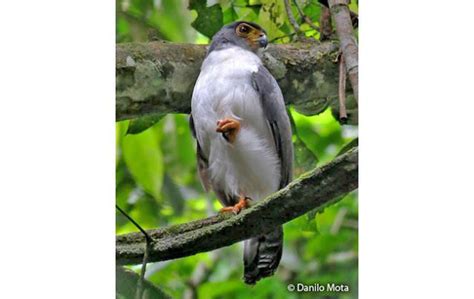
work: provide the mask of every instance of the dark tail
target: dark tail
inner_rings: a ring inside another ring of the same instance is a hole
[[[283,239],[283,228],[279,226],[276,230],[256,238],[251,239],[244,241],[244,280],[246,284],[254,284],[262,278],[273,275],[279,264],[282,255]]]

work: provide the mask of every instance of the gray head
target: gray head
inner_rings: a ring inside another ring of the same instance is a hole
[[[238,21],[225,26],[214,35],[208,51],[208,55],[212,51],[223,49],[230,46],[238,46],[253,52],[256,53],[260,48],[264,48],[267,46],[268,42],[265,30],[255,23],[243,21]]]

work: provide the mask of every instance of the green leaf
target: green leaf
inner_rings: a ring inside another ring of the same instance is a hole
[[[271,40],[277,37],[283,36],[285,33],[279,29],[284,25],[286,18],[285,8],[282,0],[277,2],[268,0],[262,0],[262,6],[258,14],[258,18],[257,22],[266,30],[268,37]]]
[[[152,114],[150,115],[144,116],[130,121],[128,129],[126,133],[127,134],[138,134],[144,131],[152,126],[158,122],[162,119],[164,115],[162,114]]]
[[[228,24],[238,19],[238,16],[233,6],[231,6],[223,12],[223,22],[224,24]]]
[[[311,211],[306,214],[306,223],[303,225],[302,230],[305,231],[310,231],[315,233],[318,234],[320,233],[319,230],[316,218],[317,214],[317,211]]]
[[[335,157],[339,150],[343,145],[345,141],[342,135],[341,125],[334,119],[330,107],[324,111],[326,112],[313,116],[305,116],[297,112],[292,108],[291,111],[293,117],[298,131],[298,135],[313,153],[318,157],[318,161],[323,163],[331,160]]]
[[[196,19],[191,23],[191,26],[206,36],[211,37],[218,31],[222,28],[223,24],[223,13],[220,5],[218,4],[208,7],[206,5],[206,0],[190,0],[189,5],[189,9],[197,10],[196,11],[198,15]]]
[[[321,10],[321,6],[317,3],[315,2],[311,3],[311,1],[308,5],[303,8],[303,11],[306,16],[307,16],[315,23],[319,22]]]
[[[318,161],[317,157],[314,153],[306,144],[301,138],[298,133],[298,128],[297,128],[292,114],[290,110],[287,110],[290,120],[293,134],[294,156],[295,165],[294,168],[294,176],[297,177],[306,172],[314,168]]]
[[[195,142],[191,134],[188,122],[188,116],[183,114],[169,114],[161,121],[157,128],[161,130],[166,137],[166,139],[162,139],[160,144],[163,154],[166,172],[179,186],[184,185],[190,182],[190,180],[197,180],[195,170],[196,166],[196,162],[194,146]]]
[[[187,42],[191,41],[188,36],[189,28],[189,22],[186,16],[182,12],[181,5],[177,5],[177,2],[174,0],[162,0],[160,1],[152,1],[158,5],[154,9],[147,11],[147,15],[151,24],[163,34],[166,39],[175,42]]]
[[[153,0],[132,0],[131,2],[130,0],[128,7],[128,11],[136,14],[145,11],[153,10],[154,6]]]
[[[358,146],[358,138],[355,138],[345,145],[344,146],[339,152],[337,155],[338,156],[339,156],[345,153],[351,149]]]
[[[317,159],[315,155],[306,145],[300,138],[296,136],[296,141],[294,142],[295,160],[295,176],[297,177],[302,174],[316,167]]]
[[[166,201],[170,203],[173,208],[175,215],[181,215],[183,211],[184,207],[184,198],[178,185],[167,175],[164,176],[163,193]]]
[[[126,134],[127,129],[129,122],[130,121],[126,120],[124,121],[116,122],[116,166],[118,165],[121,158],[122,153],[121,152],[121,143],[123,138]]]
[[[147,130],[139,134],[133,135],[127,135],[123,138],[122,145],[123,156],[128,169],[138,184],[147,192],[152,195],[155,199],[159,199],[163,180],[163,160],[161,151],[158,145],[158,139],[153,130]]]
[[[233,0],[232,3],[233,6],[238,7],[245,7],[249,5],[249,0]]]
[[[252,8],[248,7],[244,7],[234,6],[235,12],[237,13],[238,17],[237,19],[249,21],[254,22],[258,22],[258,14]],[[264,29],[266,29],[265,26]],[[258,24],[261,25],[263,24]]]
[[[248,2],[249,6],[261,5],[262,4],[262,0],[249,0]]]

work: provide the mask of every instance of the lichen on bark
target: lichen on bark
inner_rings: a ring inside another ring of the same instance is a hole
[[[116,114],[117,120],[136,118],[149,114],[184,113],[189,113],[193,86],[199,74],[201,64],[205,56],[206,46],[202,45],[180,44],[161,42],[118,44],[116,50]],[[334,59],[338,53],[338,44],[334,41],[319,43],[302,43],[279,45],[270,45],[262,56],[263,62],[277,80],[282,90],[286,102],[293,105],[297,111],[306,115],[312,115],[320,113],[330,106],[337,112],[338,106],[337,96],[338,92],[338,69]],[[348,123],[357,123],[357,109],[350,110]],[[350,108],[350,96],[348,96]]]
[[[301,176],[285,188],[256,203],[251,207],[244,210],[238,215],[221,214],[208,218],[166,228],[151,230],[146,231],[154,240],[152,248],[150,252],[149,261],[153,262],[179,258],[223,247],[264,233],[312,210],[323,207],[351,191],[356,189],[358,185],[358,149],[354,148],[336,158],[328,164],[313,170]],[[140,232],[116,236],[116,261],[118,265],[133,264],[141,263],[143,257],[145,237]]]

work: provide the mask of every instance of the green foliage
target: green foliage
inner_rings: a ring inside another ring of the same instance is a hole
[[[143,117],[131,120],[128,127],[127,134],[136,134],[140,133],[144,131],[155,124],[165,116],[161,114],[151,114],[149,115],[143,116]]]
[[[152,130],[148,130],[136,135],[126,135],[122,141],[122,149],[124,160],[128,169],[139,186],[158,200],[160,198],[163,175],[163,160],[161,150],[158,146],[158,138],[159,132]]]
[[[223,25],[223,15],[222,10],[219,4],[214,5],[206,8],[206,0],[190,0],[189,8],[195,10],[198,15],[196,19],[191,23],[192,27],[208,37],[212,37]]]
[[[277,273],[272,277],[263,280],[253,287],[246,286],[241,279],[243,271],[242,254],[242,244],[237,244],[214,251],[175,260],[148,265],[147,278],[175,298],[182,298],[190,288],[187,283],[198,267],[207,266],[207,276],[200,283],[196,290],[198,298],[323,298],[326,294],[333,298],[357,298],[358,242],[357,224],[358,216],[357,192],[353,192],[342,198],[336,199],[334,204],[311,212],[284,225],[285,241],[283,258]],[[200,219],[216,212],[221,207],[213,193],[205,194],[197,175],[195,149],[195,143],[189,129],[187,115],[174,114],[165,116],[155,115],[130,121],[117,122],[116,193],[116,203],[145,228],[155,228]],[[238,20],[246,20],[258,23],[266,29],[270,40],[280,43],[289,43],[295,35],[285,13],[283,1],[257,0],[195,0],[188,1],[117,0],[117,42],[145,41],[157,38],[174,42],[207,43],[212,36],[222,25]],[[352,126],[341,126],[328,109],[316,116],[303,116],[290,107],[295,151],[295,177],[306,171],[330,161],[339,154],[357,144],[357,128]],[[287,284],[298,282],[310,284],[331,282],[349,284],[351,293],[327,294],[288,292]],[[305,13],[318,26],[320,7],[316,0],[297,0]],[[116,216],[116,234],[138,231],[135,227],[121,215]],[[318,34],[300,19],[294,5],[293,12],[307,37],[317,38]],[[357,6],[353,0],[350,8],[357,12]],[[140,267],[135,265],[134,270],[139,271]]]

